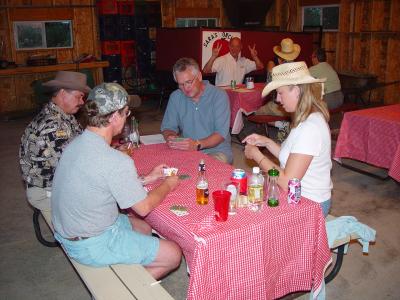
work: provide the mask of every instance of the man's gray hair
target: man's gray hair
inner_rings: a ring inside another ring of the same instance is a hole
[[[186,71],[186,70],[191,68],[192,70],[193,75],[196,75],[200,70],[198,63],[193,59],[191,58],[190,58],[185,57],[181,58],[174,64],[173,69],[173,75],[175,82],[176,80],[176,73]]]

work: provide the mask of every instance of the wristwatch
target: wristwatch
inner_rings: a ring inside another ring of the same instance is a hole
[[[201,144],[199,140],[196,140],[197,146],[196,147],[197,151],[200,151],[201,149]]]

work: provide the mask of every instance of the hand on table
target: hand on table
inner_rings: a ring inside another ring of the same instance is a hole
[[[272,140],[268,138],[268,137],[252,133],[254,134],[251,134],[242,140],[242,143],[246,143],[249,145],[260,146],[264,146],[265,148],[270,141]]]

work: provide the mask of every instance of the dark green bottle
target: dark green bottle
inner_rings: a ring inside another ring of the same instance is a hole
[[[279,205],[279,194],[280,194],[279,190],[278,183],[277,183],[279,175],[279,171],[274,168],[273,168],[269,170],[268,171],[268,177],[269,175],[268,183],[267,204],[271,207],[275,207]]]

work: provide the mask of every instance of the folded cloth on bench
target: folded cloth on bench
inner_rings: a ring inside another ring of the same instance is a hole
[[[355,217],[351,216],[342,216],[326,222],[326,226],[328,241],[328,243],[331,249],[336,240],[343,239],[350,235],[354,235],[358,236],[358,242],[362,245],[363,249],[363,253],[368,253],[369,243],[375,241],[376,231],[370,227],[358,221]],[[346,246],[345,253],[348,251]]]

